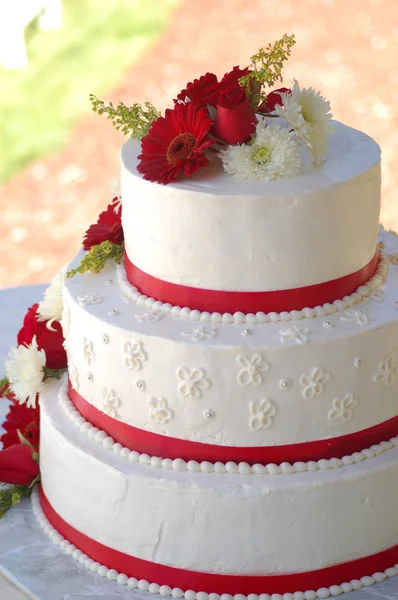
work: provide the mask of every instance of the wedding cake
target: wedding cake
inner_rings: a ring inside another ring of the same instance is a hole
[[[195,92],[206,93],[206,105],[214,82],[208,74],[188,86],[171,111],[153,121],[145,138],[128,140],[121,149],[121,192],[87,233],[83,249],[70,265],[64,282],[62,324],[68,368],[59,380],[47,380],[40,391],[40,486],[32,494],[33,509],[44,529],[57,544],[87,569],[133,588],[187,600],[307,600],[336,596],[398,574],[398,373],[398,239],[379,228],[380,192],[380,148],[369,136],[331,119],[326,100],[310,89],[281,89],[255,122],[245,119],[237,89],[230,89],[213,104],[222,108],[203,133],[199,121],[211,110],[194,102]],[[250,139],[225,140],[223,132],[235,136],[235,114],[253,129]],[[169,129],[165,165],[160,164],[161,126]],[[240,79],[251,72],[239,69]]]

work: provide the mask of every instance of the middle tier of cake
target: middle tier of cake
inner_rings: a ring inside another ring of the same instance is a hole
[[[398,267],[392,265],[384,286],[385,263],[383,258],[380,273],[357,293],[332,305],[291,313],[252,316],[253,324],[241,323],[241,317],[186,311],[139,298],[129,302],[128,283],[117,284],[123,269],[110,265],[99,275],[78,275],[65,286],[63,324],[68,355],[71,399],[85,417],[120,443],[139,452],[172,459],[275,463],[338,458],[388,440],[398,433],[396,364],[398,349]],[[386,236],[391,251],[395,250],[396,238]]]

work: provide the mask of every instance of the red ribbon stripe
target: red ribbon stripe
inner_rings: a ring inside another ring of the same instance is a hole
[[[314,571],[276,575],[225,575],[190,571],[151,562],[125,554],[102,544],[80,532],[67,523],[52,507],[42,488],[40,494],[42,508],[51,525],[67,540],[92,559],[97,562],[128,576],[146,580],[151,583],[156,583],[186,590],[204,591],[221,594],[277,593],[281,594],[298,591],[315,590],[370,575],[376,572],[382,572],[398,562],[398,545],[373,555]],[[134,535],[134,532],[126,531],[126,535]]]
[[[214,445],[175,438],[154,433],[137,428],[112,418],[100,411],[87,401],[74,389],[69,381],[68,388],[70,400],[86,420],[99,429],[103,430],[117,442],[132,450],[150,455],[164,458],[216,462],[246,462],[252,465],[256,463],[263,464],[289,462],[289,463],[315,461],[322,459],[338,458],[358,452],[382,441],[386,441],[398,434],[398,416],[367,429],[343,436],[333,438],[302,443],[279,446],[270,446],[250,447]]]
[[[161,280],[146,273],[133,264],[125,251],[124,261],[127,278],[141,293],[162,302],[178,306],[204,311],[234,314],[236,312],[250,313],[263,312],[279,312],[295,310],[301,310],[306,307],[310,308],[337,300],[349,295],[366,282],[373,276],[377,268],[379,260],[379,254],[377,250],[370,262],[359,270],[346,276],[311,286],[283,290],[255,292],[235,291],[221,291],[189,287]]]

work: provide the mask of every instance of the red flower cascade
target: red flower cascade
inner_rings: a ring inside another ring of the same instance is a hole
[[[0,438],[0,442],[2,442],[4,450],[11,446],[19,444],[20,440],[18,436],[18,431],[30,443],[34,450],[38,451],[39,445],[40,417],[40,412],[38,402],[35,408],[26,407],[26,404],[19,404],[15,398],[11,391],[0,390],[0,397],[6,397],[11,401],[11,405],[5,421],[2,426],[5,432]]]
[[[138,157],[139,161],[138,170],[147,180],[167,184],[175,181],[181,172],[186,176],[190,175],[209,163],[204,154],[204,150],[216,142],[208,135],[211,125],[211,120],[207,114],[206,109],[199,109],[190,102],[175,105],[174,109],[167,109],[164,117],[159,117],[152,125],[147,135],[142,138],[141,143],[142,152]]]
[[[23,326],[19,332],[17,337],[18,345],[30,345],[35,335],[36,337],[38,348],[44,350],[46,354],[46,367],[53,369],[63,369],[67,367],[67,359],[66,352],[63,346],[64,339],[61,324],[58,322],[53,322],[52,327],[55,331],[50,330],[47,326],[48,321],[38,321],[38,304],[35,304],[29,308],[23,322]]]
[[[22,485],[20,486],[30,485],[39,474],[39,468],[38,464],[33,457],[34,450],[29,446],[22,444],[18,444],[8,447],[6,450],[0,451],[0,482],[13,485]]]
[[[85,235],[83,242],[83,247],[87,252],[92,247],[100,244],[105,241],[109,241],[115,244],[120,244],[123,242],[124,238],[121,219],[121,210],[116,210],[116,204],[118,200],[117,196],[107,208],[107,209],[100,214],[96,224],[90,226]]]

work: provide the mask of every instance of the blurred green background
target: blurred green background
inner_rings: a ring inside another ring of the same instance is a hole
[[[92,92],[105,101],[132,103],[149,100],[161,111],[173,104],[173,99],[188,82],[209,71],[221,76],[235,65],[246,66],[259,48],[287,33],[294,33],[297,41],[283,72],[286,86],[296,78],[302,86],[313,86],[330,100],[335,118],[374,137],[382,149],[382,223],[398,230],[398,17],[397,2],[389,0],[245,0],[62,0],[63,24],[57,31],[42,30],[36,20],[25,31],[28,54],[28,64],[19,70],[8,71],[0,67],[0,237],[2,244],[0,267],[0,288],[30,283],[47,282],[61,266],[69,262],[80,246],[85,231],[115,194],[109,185],[120,173],[120,148],[125,139],[106,119],[92,113],[88,97]],[[13,36],[2,26],[2,16],[22,4],[29,6],[41,0],[0,0],[0,47],[13,54],[6,41]]]
[[[37,18],[24,30],[29,59],[29,67],[19,70],[0,70],[0,145],[1,151],[0,172],[0,183],[4,182],[13,175],[36,159],[60,148],[65,144],[70,129],[89,108],[88,96],[94,89],[98,94],[107,91],[119,81],[126,68],[130,66],[163,29],[167,17],[178,4],[178,0],[142,0],[127,2],[123,0],[63,0],[63,26],[60,30],[40,31]]]

